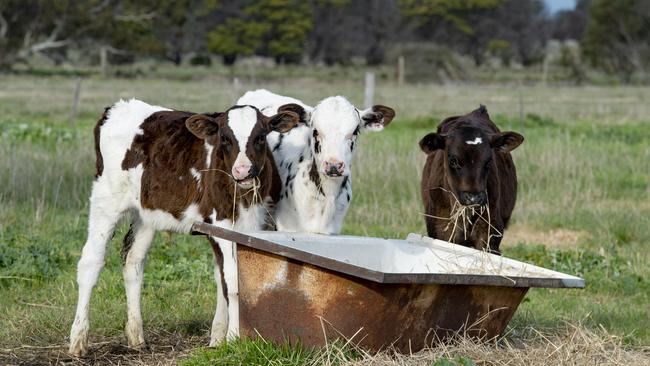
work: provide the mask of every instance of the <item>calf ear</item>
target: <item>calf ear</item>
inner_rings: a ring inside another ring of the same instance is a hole
[[[381,131],[392,121],[395,116],[395,111],[391,108],[386,106],[380,105],[376,105],[371,108],[360,112],[360,116],[362,120],[363,129],[369,131]]]
[[[298,115],[299,119],[299,123],[301,123],[308,124],[309,116],[306,110],[301,106],[295,103],[289,103],[291,104],[286,104],[279,107],[278,109],[278,113],[283,112],[292,112]]]
[[[212,118],[208,116],[200,114],[192,116],[186,120],[185,124],[188,130],[193,134],[199,138],[204,140],[208,138],[217,134],[219,129],[217,122]]]
[[[419,145],[422,151],[424,151],[427,155],[437,150],[441,150],[445,148],[445,144],[446,136],[441,134],[435,133],[429,133],[420,140]]]
[[[501,152],[507,153],[513,150],[521,144],[524,140],[523,136],[515,132],[508,131],[508,132],[499,133],[495,134],[490,137],[490,146],[495,149]]]
[[[282,133],[287,132],[293,128],[298,124],[300,119],[298,114],[290,111],[284,111],[268,118],[267,126],[270,130],[275,131]]]

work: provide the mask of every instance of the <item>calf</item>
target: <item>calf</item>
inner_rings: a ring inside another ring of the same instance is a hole
[[[283,231],[298,231],[328,234],[339,234],[352,197],[352,162],[356,149],[358,136],[366,131],[381,131],[393,120],[395,113],[393,109],[382,105],[377,105],[365,110],[358,110],[345,98],[341,96],[329,97],[318,103],[315,107],[311,107],[296,99],[275,94],[266,90],[258,90],[245,93],[237,102],[253,105],[259,108],[263,114],[270,115],[283,111],[293,111],[300,116],[300,125],[287,133],[270,133],[266,138],[272,150],[282,181],[281,197],[276,206],[274,218],[277,229]]]
[[[447,118],[437,127],[437,132],[426,135],[419,143],[422,150],[428,154],[424,168],[421,185],[428,236],[467,246],[499,253],[499,245],[515,204],[517,187],[516,171],[510,152],[523,142],[523,136],[514,132],[501,132],[491,120],[485,107],[481,107],[466,115]]]
[[[266,205],[279,197],[281,183],[265,138],[270,131],[286,132],[298,123],[298,116],[291,112],[282,112],[267,118],[253,106],[235,106],[223,113],[203,114],[175,111],[134,100],[122,101],[107,109],[95,128],[96,165],[97,171],[91,194],[88,235],[78,266],[79,295],[76,315],[70,334],[70,354],[83,355],[87,352],[89,321],[89,299],[104,263],[105,248],[119,219],[129,210],[134,211],[134,219],[123,245],[124,275],[128,309],[126,332],[130,347],[141,347],[144,343],[140,305],[140,298],[145,258],[156,230],[166,230],[188,233],[193,222],[197,220],[240,230],[260,230],[267,214]],[[238,336],[238,289],[235,244],[216,238],[209,238],[216,258],[214,274],[218,289],[216,311],[212,326],[210,345],[214,345],[225,337]]]

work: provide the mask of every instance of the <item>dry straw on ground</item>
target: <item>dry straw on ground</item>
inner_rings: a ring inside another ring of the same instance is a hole
[[[650,365],[650,348],[640,349],[632,349],[624,346],[620,338],[607,333],[604,329],[593,331],[577,325],[567,325],[565,329],[550,333],[527,329],[516,335],[512,334],[497,342],[477,342],[467,337],[460,336],[452,341],[435,346],[410,355],[402,355],[385,352],[373,355],[364,353],[362,358],[354,361],[340,359],[330,365],[338,364],[348,366],[386,366],[390,365],[409,366],[428,366],[441,358],[452,360],[462,357],[473,361],[478,365],[503,366],[523,365],[527,366],[560,365]]]
[[[479,365],[499,366],[586,365],[650,365],[650,348],[630,348],[623,345],[621,339],[608,333],[604,329],[590,330],[578,325],[567,325],[564,329],[544,332],[529,328],[511,333],[503,339],[496,342],[479,342],[469,337],[460,335],[452,340],[412,354],[399,354],[388,351],[372,354],[355,347],[353,339],[343,344],[337,343],[322,350],[311,360],[310,365],[371,366],[429,366],[441,358],[453,360],[463,357]],[[127,348],[122,337],[108,338],[101,342],[95,342],[91,356],[83,359],[73,358],[66,354],[67,344],[61,344],[39,347],[24,346],[12,349],[0,349],[0,365],[89,365],[93,364],[114,365],[175,365],[192,354],[192,348],[205,344],[207,339],[199,337],[190,337],[173,334],[152,335],[148,348],[141,351]]]
[[[207,344],[207,338],[195,336],[190,337],[177,334],[148,332],[148,343],[144,350],[138,350],[127,347],[124,337],[106,337],[91,341],[91,351],[88,357],[80,358],[70,356],[67,352],[69,344],[65,343],[43,346],[32,346],[26,345],[10,349],[0,349],[0,365],[133,365],[137,366],[146,365],[176,365],[180,359],[187,357],[193,348]]]

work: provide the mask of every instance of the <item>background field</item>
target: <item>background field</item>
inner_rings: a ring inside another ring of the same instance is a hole
[[[538,329],[568,346],[580,343],[578,335],[588,334],[586,343],[605,339],[612,342],[595,344],[592,355],[621,354],[638,364],[650,363],[650,256],[646,247],[650,239],[650,128],[650,89],[642,87],[544,87],[517,84],[431,84],[399,86],[379,78],[375,101],[395,107],[398,117],[385,132],[362,136],[353,177],[354,196],[344,233],[400,238],[411,232],[424,232],[419,193],[419,175],[425,159],[416,142],[446,116],[465,113],[484,103],[499,127],[523,133],[527,141],[513,153],[520,181],[519,196],[511,227],[502,246],[505,255],[586,278],[586,290],[530,290],[512,322],[507,340],[545,343],[529,329]],[[0,75],[0,326],[0,362],[55,362],[63,353],[76,302],[75,268],[85,237],[89,190],[95,168],[91,129],[104,108],[120,98],[136,97],[148,102],[184,110],[215,111],[226,109],[243,91],[260,87],[291,95],[301,95],[308,104],[333,94],[344,94],[359,106],[363,97],[362,74],[295,76],[290,68],[265,82],[243,79],[235,91],[229,78],[202,71],[202,77],[115,79],[85,78],[82,85],[78,116],[74,127],[69,124],[75,78],[66,76]],[[150,351],[139,353],[126,349],[123,334],[126,310],[118,245],[126,231],[123,224],[111,243],[105,266],[91,304],[91,341],[97,344],[92,357],[103,362],[162,362],[180,358],[191,364],[261,362],[292,363],[313,362],[336,363],[318,354],[244,341],[214,350],[192,349],[206,344],[215,304],[211,250],[200,237],[158,235],[147,264],[143,294],[143,314]],[[467,352],[467,348],[396,359],[383,355],[375,361],[429,364],[438,357],[463,355],[477,362],[495,349],[488,347],[484,354]],[[351,359],[363,364],[366,356],[344,350],[336,360]]]

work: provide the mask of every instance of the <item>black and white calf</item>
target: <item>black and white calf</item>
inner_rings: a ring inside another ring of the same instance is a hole
[[[106,246],[119,219],[128,211],[134,212],[134,219],[123,245],[124,275],[128,309],[126,332],[130,347],[141,347],[144,343],[140,299],[145,259],[156,231],[164,230],[188,233],[193,222],[197,220],[240,230],[260,230],[267,215],[266,204],[279,198],[280,180],[265,138],[270,131],[286,132],[298,124],[299,116],[289,111],[266,117],[253,106],[235,106],[225,112],[206,115],[171,110],[135,100],[121,101],[107,109],[95,128],[95,139],[97,172],[90,199],[88,235],[78,266],[79,295],[76,315],[71,331],[69,352],[74,355],[84,355],[88,349],[89,307],[90,297],[104,263]],[[210,237],[215,256],[215,278],[218,290],[216,312],[212,326],[210,345],[214,345],[228,336],[237,336],[239,332],[237,267],[234,243]]]
[[[366,131],[381,131],[391,122],[395,115],[394,109],[379,104],[366,110],[359,110],[345,98],[341,96],[328,97],[320,102],[313,108],[298,100],[261,89],[245,93],[237,102],[255,106],[265,115],[272,115],[281,111],[293,111],[300,116],[300,125],[286,133],[271,133],[266,137],[274,156],[282,182],[281,198],[276,207],[274,218],[278,231],[298,231],[331,234],[339,234],[352,197],[352,162],[356,149],[358,136]]]

